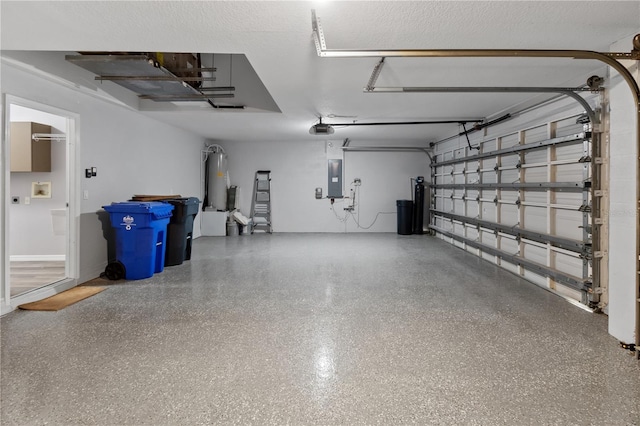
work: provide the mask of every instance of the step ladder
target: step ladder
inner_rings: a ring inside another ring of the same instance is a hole
[[[258,170],[255,174],[254,188],[251,211],[252,224],[251,227],[251,233],[253,234],[255,230],[262,230],[268,233],[272,233],[271,214],[271,204],[270,185],[271,179],[269,170]]]

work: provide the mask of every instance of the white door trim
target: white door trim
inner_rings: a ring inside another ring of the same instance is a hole
[[[10,151],[8,123],[10,122],[10,110],[9,105],[17,105],[67,118],[67,159],[66,175],[67,193],[67,236],[68,240],[66,252],[67,264],[66,273],[67,279],[41,290],[28,293],[29,299],[47,297],[65,290],[78,284],[79,272],[79,261],[78,242],[80,223],[80,212],[79,135],[79,114],[5,93],[2,100],[3,140],[0,165],[4,184],[1,189],[3,202],[1,217],[0,232],[3,242],[0,252],[0,262],[2,266],[3,297],[0,303],[0,313],[4,314],[13,310],[17,305],[25,302],[21,296],[11,299],[10,294],[10,244],[8,233],[10,221],[8,204],[10,206]]]

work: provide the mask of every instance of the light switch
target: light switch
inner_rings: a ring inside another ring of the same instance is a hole
[[[85,189],[84,191],[83,189],[83,198],[84,200],[88,200],[89,198],[89,191]]]
[[[24,203],[25,205],[29,205],[30,203],[30,197],[25,197],[24,199]]]

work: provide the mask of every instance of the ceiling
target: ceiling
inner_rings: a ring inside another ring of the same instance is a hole
[[[607,51],[612,43],[640,32],[640,1],[548,1],[473,1],[370,2],[352,1],[270,1],[134,2],[102,1],[71,2],[1,1],[1,47],[4,55],[25,62],[94,90],[102,91],[152,117],[218,141],[299,141],[323,139],[307,132],[318,116],[355,116],[326,118],[325,122],[409,121],[490,117],[542,98],[539,94],[384,94],[362,93],[379,58],[318,58],[312,35],[311,12],[314,8],[322,23],[328,49],[573,49]],[[136,104],[136,98],[110,82],[96,83],[86,72],[64,61],[64,55],[80,51],[197,52],[244,54],[281,112],[215,110],[205,105],[192,107],[187,111],[153,111]],[[502,59],[436,58],[388,58],[378,79],[377,86],[579,86],[591,75],[605,72],[599,63],[585,60],[513,58]],[[353,127],[337,128],[332,138],[397,143],[438,140],[458,132],[458,124],[440,125]]]

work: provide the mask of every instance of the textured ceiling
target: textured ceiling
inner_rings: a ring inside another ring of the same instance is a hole
[[[444,48],[577,49],[606,51],[613,42],[640,32],[640,1],[613,2],[609,1],[429,2],[378,1],[272,2],[263,1],[147,2],[91,1],[87,2],[14,2],[3,0],[1,4],[1,45],[3,50],[68,52],[73,51],[140,51],[244,53],[281,110],[282,114],[216,111],[206,108],[186,114],[150,111],[146,114],[217,140],[309,140],[318,138],[307,133],[317,114],[357,116],[358,121],[387,120],[424,120],[438,118],[487,117],[531,99],[531,95],[513,94],[366,94],[362,92],[377,58],[349,59],[320,58],[316,55],[311,26],[311,9],[317,9],[330,49],[429,49]],[[389,58],[378,81],[378,86],[550,86],[581,85],[595,72],[602,72],[601,65],[590,61],[538,59],[423,59]],[[456,132],[458,127],[454,126],[400,126],[337,129],[335,139],[350,137],[353,141],[377,139],[401,143],[410,140],[436,140]],[[334,118],[326,121],[343,122],[350,119]]]

